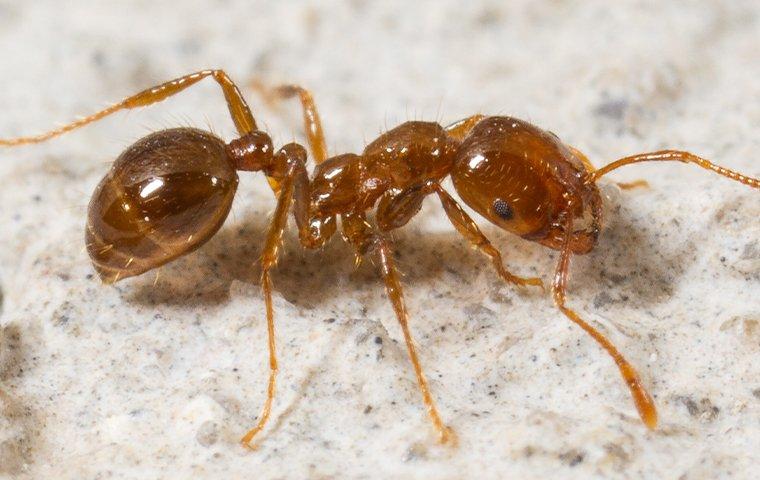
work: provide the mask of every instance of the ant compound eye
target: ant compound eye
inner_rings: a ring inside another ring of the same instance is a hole
[[[501,219],[506,220],[511,220],[514,216],[514,212],[511,206],[505,201],[501,199],[496,199],[493,203],[493,210]]]

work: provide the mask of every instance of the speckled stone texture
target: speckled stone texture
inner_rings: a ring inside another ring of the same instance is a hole
[[[351,250],[337,236],[322,252],[304,252],[290,231],[274,281],[281,372],[273,416],[256,452],[245,451],[237,442],[259,413],[266,389],[266,332],[257,258],[274,201],[261,175],[243,174],[232,214],[221,231],[204,248],[160,270],[110,287],[99,284],[84,250],[83,233],[88,197],[112,160],[129,144],[152,130],[180,125],[209,126],[229,140],[234,132],[218,89],[208,81],[161,105],[114,117],[46,145],[0,151],[0,478],[57,478],[425,478],[633,478],[676,479],[755,478],[760,464],[760,193],[687,165],[640,165],[613,174],[616,180],[648,179],[652,189],[622,192],[607,185],[607,226],[594,253],[573,259],[570,303],[611,338],[640,370],[659,407],[661,426],[652,433],[642,425],[613,363],[587,335],[560,315],[547,294],[517,291],[499,280],[483,259],[457,236],[432,198],[410,225],[398,233],[396,246],[417,343],[441,413],[459,434],[457,450],[436,445],[392,311],[370,262],[355,270]],[[255,76],[269,82],[298,82],[312,89],[321,110],[331,153],[356,152],[383,130],[413,117],[449,122],[475,112],[516,115],[554,132],[599,164],[635,152],[671,147],[688,149],[751,175],[760,176],[760,8],[756,1],[611,2],[531,1],[350,2],[142,1],[0,1],[1,86],[0,136],[37,133],[153,84],[203,68],[224,67],[240,84]],[[557,254],[480,222],[516,273],[551,278]],[[304,138],[295,104],[272,110],[246,89],[256,115],[279,143]]]

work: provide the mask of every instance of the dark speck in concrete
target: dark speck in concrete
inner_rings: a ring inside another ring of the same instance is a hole
[[[721,410],[712,404],[709,398],[703,398],[697,402],[693,398],[686,396],[680,396],[676,399],[683,404],[687,409],[688,413],[693,417],[703,419],[707,421],[711,421],[715,419]]]
[[[606,292],[604,291],[595,296],[593,300],[593,304],[596,309],[603,307],[606,305],[614,302],[613,298]]]
[[[53,313],[52,317],[52,321],[53,325],[60,327],[65,327],[76,315],[76,310],[71,302],[66,301],[59,306]]]
[[[741,255],[741,259],[746,260],[756,259],[760,258],[760,243],[756,240],[749,243],[747,243],[744,247]]]
[[[217,442],[218,438],[218,429],[216,423],[209,421],[205,421],[199,428],[196,435],[196,439],[198,443],[207,448]]]
[[[574,449],[560,454],[560,459],[569,466],[573,467],[583,462],[586,453]]]
[[[631,458],[628,452],[619,444],[610,442],[604,445],[604,449],[607,453],[612,461],[620,467],[622,467],[627,464],[631,462]]]
[[[464,312],[470,320],[474,320],[480,322],[486,322],[492,319],[495,315],[494,311],[484,306],[479,303],[470,303],[464,307]]]
[[[486,7],[478,13],[474,20],[477,25],[481,27],[491,27],[499,24],[502,20],[502,16],[501,12],[497,9],[492,7]]]
[[[629,104],[627,100],[623,98],[607,98],[601,102],[594,108],[593,113],[597,115],[618,121],[622,120],[629,106]]]
[[[19,375],[23,372],[23,356],[21,338],[21,332],[18,326],[14,324],[10,324],[0,328],[0,381]]]
[[[178,49],[180,53],[187,55],[195,54],[199,52],[202,46],[200,40],[193,38],[188,38],[190,39],[185,39],[178,44]]]
[[[404,462],[413,461],[419,459],[425,459],[427,456],[427,448],[425,444],[421,443],[414,443],[407,451],[403,458]]]
[[[104,65],[105,61],[105,55],[103,51],[97,50],[91,54],[91,61],[92,61],[94,65],[99,66],[99,67]]]

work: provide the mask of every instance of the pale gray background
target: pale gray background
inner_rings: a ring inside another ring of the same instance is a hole
[[[608,186],[608,225],[594,253],[574,260],[570,303],[607,333],[637,366],[660,407],[661,427],[653,433],[643,427],[614,365],[592,340],[558,313],[547,295],[520,293],[500,282],[482,258],[459,239],[433,201],[398,237],[398,262],[404,271],[413,329],[442,415],[459,432],[460,446],[455,450],[436,446],[391,309],[370,263],[354,271],[351,251],[337,237],[322,253],[302,252],[290,233],[275,278],[278,337],[282,370],[272,419],[257,453],[245,452],[236,442],[260,411],[266,383],[266,330],[255,262],[274,201],[261,176],[244,174],[232,214],[221,232],[201,250],[153,274],[105,288],[94,278],[82,241],[88,197],[110,163],[130,143],[154,129],[180,125],[209,126],[228,139],[234,133],[218,89],[208,81],[160,106],[115,117],[46,145],[0,152],[0,285],[2,292],[0,359],[0,478],[51,478],[749,478],[757,471],[760,440],[760,247],[759,192],[683,164],[636,166],[614,175],[616,179],[648,178],[653,188],[625,193]],[[669,147],[685,148],[757,177],[760,173],[760,24],[757,1],[611,2],[606,1],[260,2],[191,0],[180,2],[0,1],[0,136],[35,133],[91,111],[145,87],[202,68],[223,67],[240,83],[255,76],[271,82],[299,82],[313,90],[322,112],[331,153],[357,151],[384,129],[415,117],[449,122],[474,112],[514,114],[553,131],[599,164],[633,152]],[[550,280],[557,254],[481,223],[516,272]],[[279,143],[303,138],[295,105],[272,112],[246,89],[256,115]]]

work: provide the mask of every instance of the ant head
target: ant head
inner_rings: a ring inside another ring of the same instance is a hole
[[[550,157],[561,155],[559,144],[548,134],[525,122],[508,117],[489,117],[480,122],[470,133],[460,146],[451,175],[455,187],[460,197],[472,208],[491,222],[510,232],[524,237],[537,238],[545,234],[562,203],[561,186],[549,181]]]
[[[472,208],[488,220],[507,231],[554,248],[560,248],[565,235],[561,220],[571,216],[576,225],[585,224],[571,234],[571,248],[578,253],[590,250],[597,238],[601,220],[600,201],[596,184],[586,184],[587,172],[580,158],[555,135],[523,121],[509,117],[489,117],[477,124],[459,147],[451,174],[454,185],[460,197]]]

